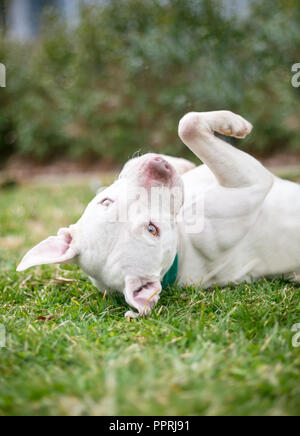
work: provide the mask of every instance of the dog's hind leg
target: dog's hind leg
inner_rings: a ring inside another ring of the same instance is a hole
[[[252,125],[242,117],[229,111],[215,111],[213,112],[193,112],[189,113],[182,118],[179,124],[179,135],[182,140],[210,169],[214,174],[221,186],[229,188],[236,188],[249,187],[255,185],[260,185],[271,186],[273,179],[273,175],[255,159],[246,153],[237,149],[214,135],[215,132],[228,136],[232,136],[238,138],[244,138],[252,131]]]

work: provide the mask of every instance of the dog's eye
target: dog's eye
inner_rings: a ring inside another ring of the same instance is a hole
[[[159,230],[154,224],[150,223],[148,226],[148,230],[150,234],[151,233],[154,236],[159,236]]]
[[[107,199],[102,200],[100,204],[106,207],[108,207],[114,202],[110,199],[106,198]]]

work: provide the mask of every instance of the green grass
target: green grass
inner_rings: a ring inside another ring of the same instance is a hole
[[[88,187],[26,187],[0,190],[0,236],[1,258],[0,285],[0,323],[7,328],[7,347],[0,350],[0,415],[55,415],[112,415],[116,414],[161,415],[219,414],[226,415],[300,415],[300,348],[293,348],[291,327],[300,321],[299,285],[282,281],[261,281],[255,284],[204,291],[199,288],[179,289],[175,287],[164,292],[157,308],[148,318],[129,321],[124,318],[126,304],[121,297],[102,297],[81,271],[71,265],[36,268],[21,274],[15,272],[16,263],[26,249],[63,226],[74,222],[80,215],[92,195]],[[38,318],[49,315],[54,317],[46,322]],[[76,281],[62,281],[59,277]]]

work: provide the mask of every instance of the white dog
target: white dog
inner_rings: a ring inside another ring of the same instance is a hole
[[[223,286],[231,282],[235,283],[257,279],[261,277],[292,276],[297,279],[300,273],[300,186],[277,178],[252,157],[216,137],[213,132],[242,139],[252,131],[252,125],[240,116],[228,111],[217,111],[204,113],[190,113],[184,116],[179,124],[179,135],[182,140],[205,165],[195,168],[189,161],[153,154],[147,154],[128,162],[115,183],[97,195],[89,205],[78,223],[67,228],[61,229],[56,237],[50,237],[28,252],[18,267],[18,272],[34,266],[44,264],[74,262],[82,268],[100,290],[115,290],[124,293],[127,303],[139,313],[127,312],[126,316],[135,316],[149,313],[158,300],[163,284],[177,280],[179,285],[194,284],[207,288],[215,284]],[[146,194],[156,188],[161,189],[159,213],[156,206],[152,208]],[[185,223],[190,220],[198,225],[191,227]],[[197,209],[197,201],[202,206]]]

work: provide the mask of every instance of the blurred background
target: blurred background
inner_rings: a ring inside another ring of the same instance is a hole
[[[291,85],[291,66],[300,61],[300,3],[296,0],[275,0],[271,2],[251,0],[31,0],[0,0],[0,62],[6,66],[6,88],[0,88],[0,155],[1,169],[30,174],[37,168],[54,167],[63,172],[95,168],[113,168],[128,159],[137,151],[145,152],[149,150],[194,158],[177,137],[177,122],[183,114],[192,110],[206,111],[226,108],[242,114],[256,126],[253,132],[243,143],[245,149],[270,164],[300,163],[300,89]]]

